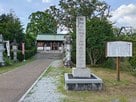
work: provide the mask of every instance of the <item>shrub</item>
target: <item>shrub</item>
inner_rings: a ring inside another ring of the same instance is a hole
[[[33,50],[25,50],[25,55],[26,56],[22,55],[22,51],[20,49],[17,54],[18,55],[17,58],[19,61],[23,61],[22,60],[30,58],[35,55],[37,51],[36,48],[31,49]]]
[[[116,67],[115,64],[115,59],[113,58],[107,58],[107,59],[102,65],[103,67],[108,68],[115,68]]]
[[[129,62],[133,68],[136,68],[136,55],[132,57],[129,59]]]
[[[34,48],[30,50],[25,50],[25,56],[23,55],[21,50],[18,50],[17,53],[17,57],[18,61],[24,61],[22,60],[30,58],[36,54],[37,50],[38,49]],[[13,59],[13,51],[11,51],[11,59]]]
[[[129,59],[129,63],[131,64],[132,68],[130,70],[132,74],[132,75],[136,76],[136,55],[134,56]]]
[[[8,57],[6,53],[4,51],[4,57],[5,65],[12,65],[13,63],[13,61],[9,58]]]

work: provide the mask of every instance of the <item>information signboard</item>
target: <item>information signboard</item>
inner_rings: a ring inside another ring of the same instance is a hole
[[[131,57],[132,55],[132,42],[120,41],[114,41],[112,42],[107,42],[107,52],[106,56],[109,57]]]

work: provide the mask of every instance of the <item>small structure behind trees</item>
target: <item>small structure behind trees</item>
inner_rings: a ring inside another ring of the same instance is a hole
[[[58,52],[62,53],[63,52],[64,40],[64,36],[66,35],[60,34],[41,34],[37,35],[37,39],[36,37],[37,43],[37,50],[40,50],[46,52]]]

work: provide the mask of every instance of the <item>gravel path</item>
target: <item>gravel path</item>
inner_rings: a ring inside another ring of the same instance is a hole
[[[30,87],[41,74],[49,65],[53,60],[54,62],[53,56],[52,59],[46,58],[47,57],[42,55],[45,55],[43,54],[38,54],[37,59],[38,58],[38,59],[25,65],[21,66],[20,67],[22,68],[17,68],[17,69],[0,75],[0,102],[17,102],[22,96]],[[41,56],[43,57],[38,57],[39,56]],[[50,55],[52,55],[51,53]]]
[[[41,80],[38,81],[38,82],[26,96],[22,102],[61,102],[61,98],[65,97],[60,93],[57,91],[57,87],[59,83],[58,82],[59,74],[57,75],[58,72],[56,71],[57,69],[58,68],[62,66],[62,61],[60,60],[56,60],[58,61],[54,61],[51,66],[54,66],[52,67],[56,69],[53,69],[50,73],[49,71],[48,75],[42,77]]]

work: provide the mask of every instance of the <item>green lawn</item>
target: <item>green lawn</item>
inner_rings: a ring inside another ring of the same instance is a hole
[[[104,86],[102,91],[69,91],[64,89],[64,73],[69,72],[71,73],[71,69],[69,68],[65,68],[61,67],[63,68],[51,68],[48,73],[51,76],[56,76],[57,80],[58,82],[59,80],[58,91],[61,93],[65,96],[62,100],[62,102],[135,102],[136,98],[136,77],[135,77],[130,74],[125,72],[121,72],[121,80],[120,82],[116,81],[116,71],[111,69],[97,68],[91,68],[91,71],[97,75],[98,76],[102,78],[104,82]]]
[[[1,66],[0,69],[0,74],[10,71],[19,67],[20,66],[24,65],[34,60],[34,58],[24,61],[15,63],[13,65],[9,66]]]

